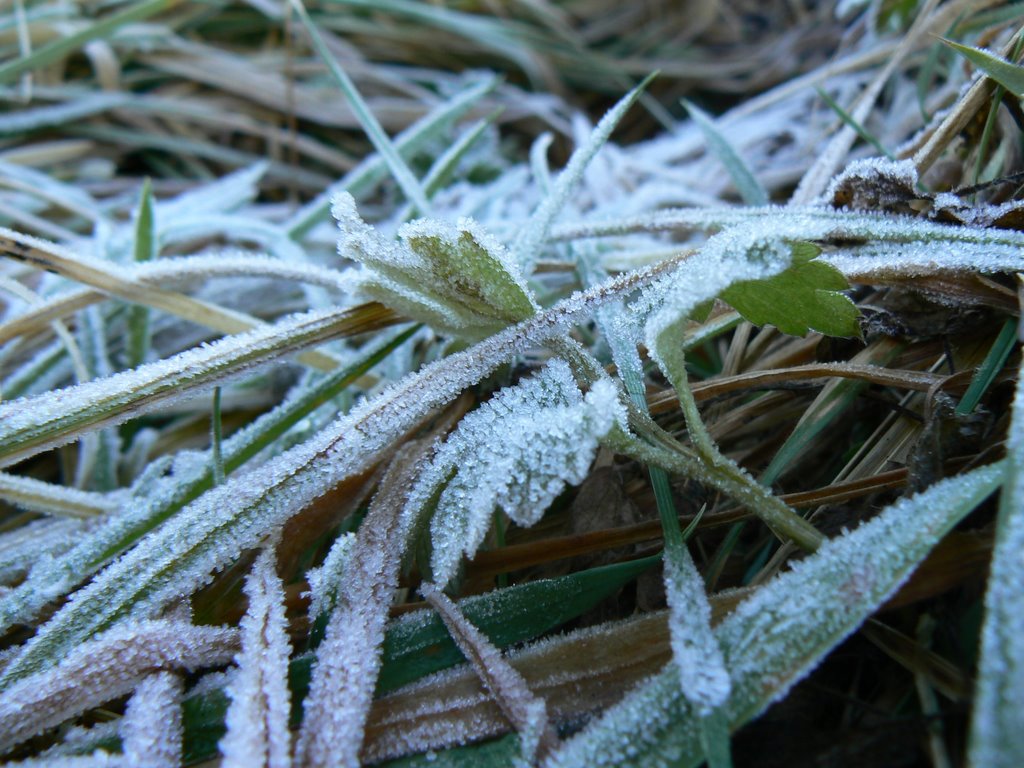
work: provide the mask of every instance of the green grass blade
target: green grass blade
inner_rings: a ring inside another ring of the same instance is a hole
[[[337,81],[345,97],[348,101],[368,138],[386,163],[392,175],[407,198],[425,216],[431,209],[428,200],[419,182],[403,159],[352,81],[328,48],[315,24],[309,16],[301,0],[291,0],[291,4],[310,37],[314,48]]]
[[[732,179],[743,200],[747,205],[758,206],[767,205],[770,200],[767,192],[735,149],[718,128],[711,116],[689,101],[683,100],[683,105],[702,132],[709,147],[713,153],[724,166]]]
[[[1000,332],[981,365],[972,378],[967,390],[955,410],[957,416],[966,416],[973,412],[985,392],[1005,365],[1007,359],[1016,345],[1018,323],[1015,318],[1009,318],[1005,322]]]
[[[866,142],[872,146],[882,155],[891,160],[896,159],[880,142],[876,137],[866,130],[862,124],[858,121],[821,88],[819,87],[815,89],[821,99],[839,116],[843,123],[851,128]]]
[[[157,250],[154,219],[154,207],[150,180],[147,178],[144,182],[140,197],[138,211],[136,215],[135,238],[133,248],[134,259],[136,263],[151,261],[156,256]],[[137,305],[130,308],[128,321],[128,338],[127,343],[128,367],[136,368],[145,362],[149,351],[150,341],[150,313],[147,307]]]
[[[108,16],[97,22],[75,33],[55,40],[41,47],[28,56],[16,59],[0,66],[0,84],[5,84],[25,73],[52,63],[78,50],[90,41],[109,38],[122,26],[145,19],[180,4],[181,0],[143,0]]]

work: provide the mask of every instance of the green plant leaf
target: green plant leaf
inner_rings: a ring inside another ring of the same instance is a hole
[[[821,250],[809,242],[793,242],[792,247],[792,264],[782,273],[767,279],[742,282],[732,285],[721,294],[721,298],[732,306],[749,321],[757,325],[772,324],[784,333],[803,337],[811,329],[830,336],[848,337],[859,336],[858,311],[854,303],[840,292],[849,287],[845,278],[839,270],[824,262],[816,260]]]
[[[998,56],[987,50],[965,45],[951,41],[943,38],[944,43],[973,63],[990,77],[1018,98],[1024,98],[1024,67],[1012,63]]]

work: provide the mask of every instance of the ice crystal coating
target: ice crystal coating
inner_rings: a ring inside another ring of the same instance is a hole
[[[446,584],[454,575],[462,553],[471,556],[480,545],[490,525],[492,513],[497,506],[521,526],[534,525],[567,483],[579,484],[585,477],[601,439],[615,423],[626,420],[615,386],[608,380],[599,380],[585,396],[579,390],[566,363],[556,359],[535,376],[503,390],[464,419],[438,451],[409,496],[425,503],[445,481],[430,528],[433,545],[432,571],[439,584]]]
[[[146,766],[146,768],[176,768],[181,765],[183,738],[181,702],[183,690],[183,680],[177,673],[161,671],[144,678],[137,686],[128,704],[120,729],[125,760],[130,765]]]
[[[290,697],[287,680],[290,645],[287,633],[283,586],[275,571],[275,556],[272,548],[267,546],[256,560],[244,588],[250,604],[240,626],[242,650],[234,659],[238,667],[226,689],[231,701],[225,720],[227,732],[219,744],[225,768],[247,768],[251,766],[262,766],[266,768],[287,768],[290,764],[290,733],[289,729]]]
[[[360,218],[351,195],[342,192],[334,200],[332,210],[342,233],[338,253],[361,263],[362,268],[354,273],[353,288],[411,317],[461,336],[483,337],[530,316],[538,309],[516,263],[501,244],[470,219],[461,219],[453,226],[429,220],[420,220],[403,226],[398,233],[398,242],[388,240]]]
[[[681,553],[668,553],[664,559],[666,594],[670,610],[669,623],[673,660],[678,672],[682,692],[700,716],[705,716],[726,701],[731,689],[731,681],[723,660],[720,647],[711,630],[711,610],[704,591],[704,582],[686,550]]]
[[[1008,445],[1007,475],[1000,506],[995,548],[991,564],[985,603],[986,616],[981,637],[981,651],[973,715],[970,748],[970,765],[997,768],[1014,768],[1024,752],[1024,556],[1024,408],[1024,374],[1018,378]]]
[[[0,697],[0,749],[6,750],[22,741],[87,709],[126,694],[155,669],[179,668],[190,669],[227,662],[237,648],[238,634],[234,629],[194,626],[177,621],[145,621],[125,623],[77,647],[56,668],[23,679],[5,689]]]

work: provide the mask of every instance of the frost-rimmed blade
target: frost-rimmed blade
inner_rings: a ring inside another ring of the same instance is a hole
[[[0,750],[5,751],[16,744],[85,710],[126,694],[155,669],[194,668],[227,663],[238,648],[238,631],[230,628],[193,626],[182,621],[155,621],[128,622],[78,647],[55,668],[26,678],[7,688],[0,697]]]
[[[227,732],[220,742],[224,768],[287,768],[290,764],[290,733],[289,729],[290,701],[287,679],[290,651],[284,602],[284,588],[276,572],[274,550],[268,545],[256,560],[244,588],[250,605],[240,625],[242,650],[235,660],[238,666],[226,689],[231,702],[225,719]]]
[[[548,753],[558,746],[558,738],[548,721],[545,701],[532,693],[521,675],[461,612],[451,599],[433,584],[426,582],[421,586],[421,593],[441,616],[460,649],[470,661],[479,676],[519,735],[524,761],[532,766],[537,757]]]
[[[715,630],[734,686],[724,709],[731,730],[741,726],[777,700],[892,595],[933,547],[955,525],[1000,485],[1004,471],[1003,464],[993,464],[936,484],[923,493],[898,501],[855,531],[831,540],[744,601]],[[568,768],[605,765],[630,766],[670,765],[697,766],[704,760],[697,714],[680,690],[677,670],[667,669],[631,693],[563,747],[544,766]]]
[[[54,392],[0,404],[0,466],[9,465],[47,449],[61,445],[100,427],[122,423],[132,417],[174,400],[200,393],[226,380],[311,345],[337,337],[375,330],[394,321],[394,316],[381,306],[371,304],[352,308],[308,312],[286,319],[276,324],[222,339],[200,348],[187,351],[161,361]]]
[[[296,746],[296,760],[301,765],[328,766],[358,766],[365,725],[381,663],[381,651],[391,598],[397,585],[401,562],[415,517],[407,507],[405,499],[411,477],[427,446],[412,444],[400,452],[390,466],[362,524],[344,568],[338,603],[328,623],[324,639],[317,649],[317,660],[308,695],[303,703],[303,724]]]
[[[598,447],[598,442],[616,423],[624,424],[626,417],[615,387],[609,380],[599,380],[585,396],[579,390],[567,363],[556,359],[533,377],[504,390],[463,419],[420,476],[409,497],[425,506],[443,485],[431,524],[432,576],[443,586],[455,576],[462,554],[471,557],[485,538],[495,507],[499,507],[521,526],[533,526],[567,483],[578,484],[585,478]]]
[[[27,477],[0,472],[0,499],[24,509],[44,514],[81,519],[88,519],[110,514],[118,508],[117,500],[107,494],[58,485]]]
[[[625,114],[641,95],[655,75],[651,75],[630,91],[606,113],[583,145],[575,150],[568,163],[542,202],[533,213],[530,220],[523,229],[511,249],[515,259],[522,267],[525,274],[530,275],[555,219],[564,207],[570,195],[578,184],[587,166],[608,139]]]
[[[988,579],[977,682],[974,704],[969,752],[970,764],[981,768],[1015,768],[1024,754],[1024,566],[1021,556],[1024,551],[1024,376],[1019,376],[1013,406],[1012,423],[1007,444],[1006,478],[1000,503],[995,545]]]
[[[181,765],[183,735],[181,705],[184,685],[182,677],[175,672],[159,671],[144,678],[137,686],[127,706],[120,729],[125,759],[128,764],[157,768],[176,768]]]
[[[633,272],[569,298],[533,318],[426,367],[355,408],[308,440],[256,469],[229,476],[224,483],[201,496],[96,577],[42,627],[0,674],[0,690],[25,676],[53,666],[75,645],[124,616],[150,615],[174,599],[188,595],[246,548],[251,547],[328,489],[374,465],[389,446],[433,411],[451,401],[466,387],[477,382],[514,355],[562,334],[583,314],[604,303],[651,284],[672,262]]]

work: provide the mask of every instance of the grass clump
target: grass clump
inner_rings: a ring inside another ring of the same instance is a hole
[[[998,3],[732,4],[677,18],[674,4],[530,3],[498,11],[414,2],[16,4],[3,18],[0,135],[0,744],[4,758],[225,765],[491,764],[583,765],[1015,764],[1024,750],[1020,466],[1022,459],[1017,338],[1021,247],[1018,6]]]

